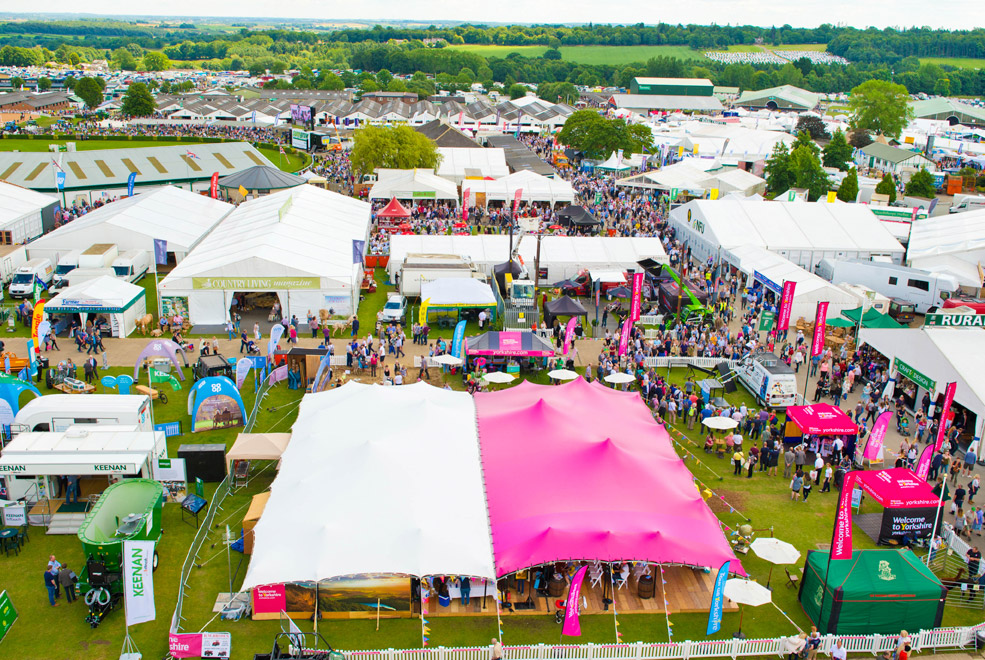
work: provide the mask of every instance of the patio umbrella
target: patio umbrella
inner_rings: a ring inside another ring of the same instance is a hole
[[[467,226],[466,223],[462,222],[457,222],[453,224],[454,229],[455,228],[463,228]]]
[[[572,370],[564,369],[557,369],[550,371],[547,375],[552,379],[565,381],[566,380],[573,380],[578,378],[578,374]]]
[[[489,383],[508,383],[514,381],[516,376],[502,372],[491,372],[486,374],[481,378]]]
[[[739,425],[737,421],[729,417],[718,416],[716,417],[710,417],[702,421],[704,425],[712,429],[721,430],[726,430],[735,428]]]
[[[732,579],[725,581],[724,596],[740,605],[740,614],[739,629],[733,636],[739,638],[745,637],[741,631],[742,619],[744,612],[742,606],[747,605],[756,607],[771,602],[772,594],[768,589],[757,583],[746,579]]]
[[[457,366],[463,363],[462,359],[452,355],[448,354],[442,354],[432,359],[437,363],[442,365],[453,366]]]
[[[562,226],[560,225],[555,224],[549,226],[548,229],[556,231],[562,229]]]
[[[614,384],[621,384],[633,382],[637,379],[633,375],[621,372],[615,372],[604,377],[604,381]]]
[[[606,296],[621,298],[629,298],[632,294],[631,290],[628,287],[620,285],[613,288],[606,292]]]
[[[801,557],[801,553],[791,544],[775,538],[760,537],[754,540],[750,547],[757,556],[772,564],[766,585],[767,590],[769,587],[773,566],[778,564],[785,565],[797,563]]]

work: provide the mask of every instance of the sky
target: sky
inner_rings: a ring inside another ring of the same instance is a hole
[[[985,25],[985,14],[979,0],[957,0],[947,3],[945,12],[939,3],[926,0],[799,0],[784,2],[776,0],[690,0],[686,2],[643,0],[572,0],[541,2],[525,0],[500,0],[493,2],[434,0],[366,0],[350,3],[328,2],[324,0],[296,0],[276,4],[265,0],[169,0],[154,7],[165,7],[170,16],[200,16],[317,18],[335,21],[349,19],[372,20],[444,20],[509,23],[556,23],[560,22],[643,23],[749,24],[765,26],[789,24],[796,27],[814,27],[822,23],[845,24],[858,27],[919,26],[954,29],[971,29],[971,17],[977,17],[978,26]],[[103,14],[130,14],[151,7],[126,0],[46,0],[44,12],[80,12]]]

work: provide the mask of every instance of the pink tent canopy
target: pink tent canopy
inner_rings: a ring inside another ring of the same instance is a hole
[[[892,468],[881,470],[856,472],[858,482],[864,491],[883,507],[888,509],[907,508],[937,507],[939,503],[939,496],[934,494],[932,485],[921,479],[911,470],[907,468]]]
[[[497,575],[506,575],[531,566],[566,560],[641,561],[715,567],[730,559],[733,572],[746,574],[734,555],[719,522],[697,491],[693,478],[672,447],[669,437],[637,394],[617,391],[579,379],[561,386],[536,385],[525,382],[509,389],[475,395],[475,400]]]
[[[853,435],[858,433],[858,427],[852,422],[851,418],[838,407],[825,403],[819,403],[806,406],[789,406],[786,411],[787,419],[795,423],[800,429],[803,434],[824,435]]]

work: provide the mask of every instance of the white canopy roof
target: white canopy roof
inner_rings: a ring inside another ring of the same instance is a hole
[[[370,220],[370,204],[310,185],[302,185],[242,203],[219,224],[161,283],[161,291],[192,289],[192,277],[232,278],[311,277],[331,279],[350,285],[353,277],[353,240],[367,240]]]
[[[484,148],[480,149],[455,147],[440,147],[436,150],[441,156],[441,161],[436,169],[436,175],[460,184],[464,178],[474,172],[484,177],[500,178],[509,174],[509,169],[506,162],[504,148]]]
[[[29,214],[37,212],[59,201],[57,197],[47,195],[0,180],[0,228]]]
[[[552,204],[567,203],[573,203],[575,195],[572,185],[563,179],[553,179],[528,171],[523,170],[496,180],[467,180],[462,183],[463,190],[470,189],[473,195],[484,192],[487,201],[513,201],[517,190],[521,191],[520,200],[528,202],[548,202]]]
[[[910,261],[928,256],[947,255],[954,255],[973,263],[985,262],[985,210],[966,212],[929,217],[912,223],[907,256]]]
[[[981,288],[983,284],[983,275],[982,266],[977,262],[973,263],[953,255],[938,255],[917,258],[910,260],[910,266],[928,271],[932,273],[949,275],[955,278],[960,286],[975,288]]]
[[[421,382],[396,388],[350,382],[342,387],[305,396],[269,500],[255,530],[255,546],[242,589],[268,584],[317,580],[362,573],[393,573],[417,576],[453,574],[496,579],[473,401],[467,393],[443,390]],[[367,433],[366,420],[377,418],[385,410],[388,420]],[[423,476],[421,468],[439,469],[439,481]]]
[[[438,278],[430,281],[426,281],[421,284],[421,300],[428,300],[430,306],[436,307],[445,306],[496,306],[496,300],[490,285],[484,281],[472,278]]]
[[[372,187],[369,194],[369,199],[386,199],[395,198],[404,200],[417,199],[444,199],[459,200],[458,191],[455,183],[436,175],[433,170],[427,169],[401,170],[383,169],[377,172],[378,180]]]
[[[167,186],[110,203],[83,216],[30,243],[27,247],[32,258],[37,250],[64,251],[84,248],[97,243],[117,244],[120,252],[135,249],[147,250],[153,255],[154,239],[166,239],[168,252],[186,253],[225,216],[234,208],[230,204],[171,186]]]
[[[113,276],[102,276],[74,286],[69,286],[61,291],[47,303],[45,309],[52,312],[57,312],[63,308],[67,311],[85,308],[89,311],[96,312],[110,310],[122,310],[130,306],[132,302],[145,294],[144,288]]]
[[[138,474],[146,461],[153,456],[159,447],[164,445],[163,431],[139,431],[136,427],[122,426],[98,427],[73,426],[62,432],[29,432],[21,434],[5,446],[0,461],[0,466],[24,466],[23,474],[34,475],[69,474],[85,475]]]
[[[630,169],[631,166],[623,162],[620,156],[617,152],[612,152],[606,161],[597,165],[597,169],[603,169],[607,170],[618,171]]]
[[[897,357],[919,372],[936,381],[935,393],[931,394],[932,398],[944,390],[948,382],[957,382],[955,401],[977,415],[978,420],[975,435],[980,437],[985,423],[985,333],[979,328],[946,328],[924,327],[917,329],[862,329],[860,338],[862,342],[869,344],[889,359],[890,363]]]
[[[620,184],[667,189],[676,188],[682,190],[704,191],[718,189],[721,195],[734,192],[738,192],[745,196],[765,191],[765,180],[747,171],[733,168],[722,168],[721,163],[714,159],[699,159],[691,158],[658,170],[650,171],[642,175],[623,180]]]

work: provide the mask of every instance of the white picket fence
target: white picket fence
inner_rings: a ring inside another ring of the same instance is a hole
[[[688,660],[696,658],[735,658],[753,656],[786,656],[785,638],[767,639],[734,639],[730,639],[668,643],[651,643],[559,645],[509,646],[504,648],[506,660],[551,660],[561,658],[569,660]],[[348,660],[490,660],[491,654],[490,647],[453,648],[393,649],[369,651],[342,651]],[[964,628],[939,628],[911,635],[914,651],[932,651],[965,648],[974,644],[977,633],[985,627],[985,623]],[[828,654],[839,639],[848,653],[877,655],[894,649],[898,641],[898,635],[841,636],[829,635],[822,638],[820,653]]]

